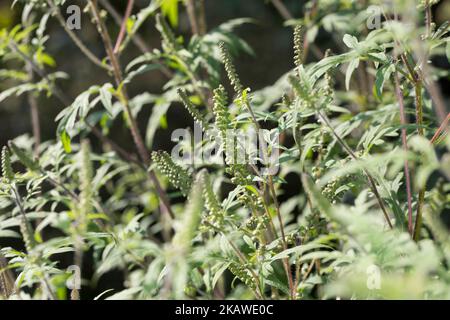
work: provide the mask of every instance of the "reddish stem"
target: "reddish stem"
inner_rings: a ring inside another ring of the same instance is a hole
[[[435,142],[439,137],[443,131],[445,131],[444,132],[448,130],[448,124],[450,120],[450,113],[448,113],[446,118],[442,123],[435,133],[431,140],[430,141],[433,145]]]

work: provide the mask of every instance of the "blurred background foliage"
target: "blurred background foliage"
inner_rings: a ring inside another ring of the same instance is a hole
[[[246,17],[253,19],[253,23],[244,24],[236,30],[236,34],[247,42],[252,49],[253,54],[241,52],[235,62],[243,83],[255,91],[271,85],[293,68],[292,49],[292,27],[285,25],[285,20],[276,9],[271,1],[257,0],[205,0],[205,8],[208,31],[232,19]],[[50,19],[47,31],[51,38],[48,42],[46,51],[53,57],[59,70],[68,74],[70,78],[58,82],[67,96],[74,97],[93,85],[109,82],[110,77],[87,60],[60,27],[55,19]],[[0,103],[0,147],[4,146],[10,140],[31,131],[28,100],[25,94],[19,97],[10,98]],[[193,127],[192,118],[181,104],[172,105],[166,116],[166,125],[160,126],[154,139],[153,150],[167,150],[171,149],[170,135],[175,128]],[[64,107],[58,100],[40,95],[39,102],[42,141],[55,139],[58,124],[54,120]],[[129,94],[133,97],[143,92],[161,94],[168,79],[162,72],[152,72],[139,75],[128,85]],[[185,6],[176,6],[177,1],[166,0],[167,7],[162,7],[176,34],[188,39],[191,35],[191,28]],[[82,15],[82,30],[76,31],[77,35],[85,42],[97,57],[104,56],[104,48],[94,27],[88,20],[88,15]],[[11,2],[3,0],[0,5],[0,28],[11,28],[19,23],[22,10],[20,2],[11,10]],[[123,287],[122,275],[113,271],[104,276],[92,292],[84,291],[84,298],[92,298],[97,294],[112,287]],[[155,20],[152,18],[147,20],[139,32],[146,45],[151,48],[159,48],[161,44],[161,36],[155,27]],[[110,130],[109,136],[126,150],[134,151],[132,139],[128,128],[118,121]],[[328,32],[318,28],[314,32],[314,43],[324,51],[328,48],[340,52],[339,42]],[[450,19],[450,0],[442,0],[433,7],[433,15],[438,26]],[[304,17],[306,4],[311,1],[285,0],[284,2],[294,19]],[[146,103],[140,114],[140,129],[144,131],[154,106]],[[136,46],[128,46],[122,55],[122,61],[130,61],[141,54]],[[301,184],[299,178],[289,182],[289,188],[284,195],[286,199],[298,193]],[[448,60],[443,56],[437,56],[432,63],[442,69],[450,69]],[[450,83],[448,78],[440,78],[439,83],[446,100],[448,100]],[[112,19],[108,19],[111,38],[116,39],[119,29],[114,23]],[[125,13],[126,1],[110,1],[118,12]],[[336,9],[344,11],[355,2],[342,0]],[[136,0],[135,11],[149,5],[147,0]],[[0,92],[12,86],[8,81],[0,80]],[[414,252],[412,265],[423,258],[418,253]],[[314,54],[309,54],[305,63],[317,60]],[[84,1],[68,1],[67,3],[84,5]],[[94,150],[101,150],[100,145],[93,145]],[[361,261],[361,271],[365,266],[365,261]],[[396,239],[387,238],[386,243]]]

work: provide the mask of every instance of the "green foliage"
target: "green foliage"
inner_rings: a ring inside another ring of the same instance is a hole
[[[242,93],[243,89],[241,82],[237,73],[233,62],[231,56],[225,43],[221,42],[219,45],[221,51],[221,55],[223,63],[229,79],[230,81],[233,86],[235,92],[239,95]]]
[[[168,153],[164,151],[158,152],[152,152],[152,158],[154,162],[158,168],[169,180],[173,186],[177,188],[186,196],[187,196],[191,187],[192,181],[191,177],[187,170],[176,164],[174,162],[171,157]]]

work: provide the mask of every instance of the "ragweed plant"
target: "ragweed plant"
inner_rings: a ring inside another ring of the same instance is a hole
[[[449,60],[449,23],[437,24],[431,15],[433,2],[394,1],[394,7],[385,7],[381,1],[343,3],[339,1],[307,1],[298,20],[278,1],[276,7],[292,31],[292,54],[277,59],[292,59],[291,68],[273,84],[256,91],[241,72],[240,54],[255,54],[248,44],[233,31],[253,19],[235,19],[208,30],[201,2],[184,1],[192,35],[180,34],[178,1],[152,0],[133,15],[133,6],[123,18],[108,1],[85,1],[84,15],[104,48],[95,52],[66,24],[62,14],[66,1],[14,1],[23,14],[20,25],[0,30],[1,101],[27,94],[34,134],[18,136],[2,147],[0,191],[0,297],[6,299],[252,299],[404,299],[450,298],[448,213],[450,200],[450,149],[448,104],[437,80],[449,78],[449,70],[432,63],[434,58]],[[93,69],[103,72],[101,83],[91,84],[73,96],[64,88],[73,76],[60,71],[51,44],[54,34],[48,24],[53,18]],[[49,99],[56,100],[62,109],[56,117],[56,138],[42,141],[38,104]],[[158,140],[157,132],[170,133],[172,115],[182,105],[191,124],[183,141],[172,134],[176,149]],[[158,94],[142,90],[140,78],[151,72],[166,80]],[[162,42],[158,48],[149,48],[140,27],[149,22],[154,24]],[[368,23],[368,5],[379,5],[379,24]],[[113,273],[120,280],[105,291],[98,284]],[[131,58],[128,51],[134,44],[142,53]],[[116,142],[114,133],[120,126],[124,139]]]

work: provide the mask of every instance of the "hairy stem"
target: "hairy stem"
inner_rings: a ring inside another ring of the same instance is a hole
[[[150,179],[153,183],[156,191],[160,198],[164,209],[163,212],[167,213],[172,219],[174,216],[170,205],[170,201],[166,193],[160,184],[158,179],[153,171],[148,173]],[[51,83],[49,78],[45,71],[39,68],[34,62],[34,61],[21,51],[14,42],[10,41],[9,45],[11,49],[20,55],[32,68],[40,77],[46,80]],[[52,84],[51,88],[51,92],[65,105],[70,105],[70,100],[58,86]],[[117,144],[112,141],[107,137],[101,134],[100,130],[95,130],[94,134],[103,136],[102,141],[106,142],[121,156],[127,153],[121,149]],[[92,130],[94,127],[88,123],[86,119],[84,121],[88,127]],[[147,168],[148,164],[144,162],[144,166]],[[129,158],[129,156],[126,156],[125,159]]]
[[[447,134],[446,133],[448,130],[448,124],[450,120],[450,113],[448,113],[446,118],[445,119],[441,124],[439,128],[438,128],[430,141],[433,144],[440,140],[439,139],[441,133]]]
[[[0,252],[0,297],[4,297],[8,298],[15,293],[19,292],[15,284],[14,276],[8,266],[8,262]]]

